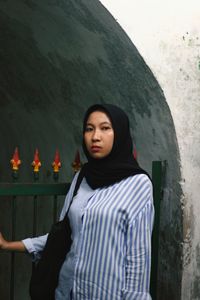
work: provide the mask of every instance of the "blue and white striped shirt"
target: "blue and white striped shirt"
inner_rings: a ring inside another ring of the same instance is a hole
[[[74,263],[73,292],[73,300],[150,300],[149,288],[151,259],[151,235],[153,224],[154,213],[152,191],[152,185],[148,177],[144,174],[140,174],[123,180],[111,186],[94,190],[87,199],[81,215],[81,230],[78,235],[79,239],[78,253],[76,252]],[[68,207],[75,183],[75,178],[67,197],[62,211],[61,218],[63,217]],[[79,192],[75,201],[81,200],[81,196]]]

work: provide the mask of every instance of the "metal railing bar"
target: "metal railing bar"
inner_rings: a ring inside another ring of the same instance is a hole
[[[15,283],[14,285],[15,275],[15,254],[13,251],[11,254],[11,266],[10,283],[10,296],[11,300],[14,300],[14,291]],[[15,236],[16,220],[16,198],[17,197],[13,196],[12,201],[12,233],[11,231],[12,237],[11,235],[11,240],[15,240]]]
[[[0,186],[0,196],[45,196],[52,195],[50,196],[66,195],[68,190],[69,190],[70,183],[51,183],[47,184],[41,183],[1,183]]]
[[[153,161],[152,164],[152,180],[154,188],[154,203],[155,213],[154,226],[152,238],[152,259],[151,278],[150,291],[153,300],[157,300],[157,287],[158,265],[159,242],[160,222],[160,209],[161,201],[163,197],[163,193],[164,181],[166,170],[166,161]]]

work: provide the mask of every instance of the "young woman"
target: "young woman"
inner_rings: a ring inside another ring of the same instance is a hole
[[[152,299],[149,293],[151,258],[151,236],[154,214],[151,180],[146,172],[140,168],[133,156],[132,142],[130,133],[128,116],[117,106],[106,104],[98,104],[90,107],[86,112],[83,124],[83,149],[88,161],[82,168],[84,176],[77,193],[73,200],[69,210],[69,218],[72,231],[72,245],[60,270],[58,286],[55,292],[55,300],[61,300],[73,299],[78,300],[144,300]],[[0,235],[0,249],[27,251],[33,255],[34,259],[38,259],[46,241],[47,235],[17,242],[8,242]],[[72,183],[61,213],[62,220],[69,206],[77,178],[77,174]]]

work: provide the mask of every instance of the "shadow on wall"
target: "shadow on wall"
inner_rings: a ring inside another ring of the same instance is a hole
[[[172,118],[161,88],[143,59],[120,26],[98,0],[88,1],[69,0],[65,1],[42,1],[36,3],[32,1],[12,0],[14,1],[1,1],[0,6],[1,47],[0,56],[0,107],[1,111],[0,132],[3,142],[3,149],[0,160],[0,181],[10,181],[9,162],[12,156],[15,146],[19,146],[20,153],[23,163],[21,170],[20,180],[25,181],[31,180],[31,168],[28,172],[25,166],[31,164],[35,147],[39,148],[41,161],[45,160],[50,167],[56,148],[59,149],[63,165],[61,173],[61,180],[66,181],[71,180],[72,173],[70,164],[73,160],[76,149],[81,147],[81,119],[84,112],[89,105],[98,102],[105,102],[114,103],[122,107],[128,114],[131,121],[132,134],[137,148],[139,162],[146,170],[151,170],[151,160],[167,160],[168,164],[165,193],[161,208],[161,219],[158,290],[159,300],[180,300],[181,280],[181,256],[182,226],[180,200],[181,190],[179,183],[180,179],[179,152]],[[49,172],[47,166],[45,171],[41,170],[41,180],[47,181]],[[4,299],[8,299],[3,286],[1,286],[0,294]],[[1,202],[0,210],[7,214],[6,204]],[[16,300],[20,292],[16,291]],[[85,160],[81,152],[81,159]]]

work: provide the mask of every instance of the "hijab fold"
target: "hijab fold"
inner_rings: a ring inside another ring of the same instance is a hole
[[[86,156],[89,161],[83,165],[82,170],[87,182],[91,188],[96,189],[96,188],[108,186],[120,181],[130,176],[133,176],[139,174],[145,174],[149,176],[147,172],[142,169],[134,158],[133,155],[133,146],[130,132],[129,121],[128,117],[123,110],[118,107],[114,105],[108,104],[97,104],[92,106],[86,111],[83,123],[83,134],[84,134],[88,118],[91,113],[95,111],[101,111],[105,113],[109,118],[112,124],[114,132],[114,140],[112,149],[110,153],[105,157],[100,159],[96,159],[90,156],[83,138],[83,149]]]

